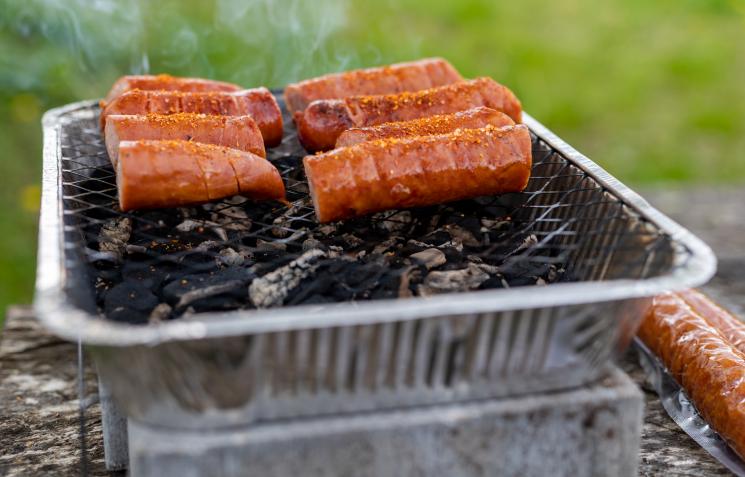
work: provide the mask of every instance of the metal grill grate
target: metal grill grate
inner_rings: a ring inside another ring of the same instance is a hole
[[[314,265],[315,272],[303,278],[297,288],[277,305],[415,296],[426,291],[427,269],[408,258],[411,254],[433,247],[443,252],[447,261],[435,270],[446,271],[474,267],[489,276],[474,287],[493,288],[549,284],[554,282],[649,278],[683,266],[692,253],[685,246],[674,241],[539,138],[533,136],[533,174],[525,192],[404,211],[393,211],[331,225],[317,224],[301,165],[304,154],[285,111],[285,137],[281,146],[268,151],[268,157],[278,168],[286,184],[289,206],[273,202],[254,203],[237,197],[196,207],[126,213],[118,210],[115,178],[98,126],[96,108],[90,107],[90,117],[63,124],[60,134],[63,212],[68,269],[84,266],[82,284],[67,284],[97,289],[96,304],[109,318],[145,322],[157,303],[170,303],[164,318],[174,318],[184,313],[254,307],[246,290],[252,279],[284,266],[313,248],[325,251]],[[113,302],[111,290],[127,284],[135,284],[123,290],[138,296],[126,313],[117,313],[115,308],[130,305]],[[184,301],[183,294],[201,286],[208,291]]]

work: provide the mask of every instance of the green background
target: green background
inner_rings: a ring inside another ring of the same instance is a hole
[[[245,86],[275,86],[325,72],[434,55],[446,57],[466,76],[488,75],[508,85],[520,96],[525,109],[619,178],[635,186],[669,182],[723,183],[744,180],[745,176],[745,0],[686,0],[446,1],[410,0],[381,2],[270,0],[165,1],[115,0],[0,0],[0,275],[0,312],[9,304],[31,301],[34,275],[41,158],[41,114],[50,108],[81,99],[100,97],[120,74],[145,71],[209,77],[237,82]]]

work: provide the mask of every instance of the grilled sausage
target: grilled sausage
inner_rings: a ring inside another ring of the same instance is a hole
[[[283,128],[281,111],[274,97],[268,89],[262,88],[229,92],[187,93],[175,91],[146,91],[134,90],[123,94],[108,104],[101,114],[101,127],[105,125],[106,116],[114,114],[142,114],[153,113],[160,114],[193,113],[232,116],[250,115],[260,128],[266,147],[278,146],[282,138]]]
[[[230,147],[253,153],[262,157],[266,157],[262,135],[254,120],[249,116],[223,116],[186,113],[178,113],[171,115],[152,114],[140,115],[108,115],[106,119],[105,136],[106,147],[113,165],[116,169],[120,142],[138,140],[185,140]]]
[[[679,295],[669,293],[656,297],[638,332],[640,338],[662,361],[679,384],[683,387],[701,415],[730,445],[741,457],[745,457],[745,355],[730,344],[718,330],[710,324]]]
[[[478,78],[471,80],[412,93],[408,92],[389,95],[365,96],[355,96],[337,100],[319,100],[312,102],[303,113],[296,113],[295,120],[300,141],[308,151],[317,151],[331,149],[342,132],[352,127],[368,127],[390,122],[405,121],[434,115],[455,113],[476,107],[483,106],[503,112],[519,123],[521,119],[521,104],[510,90],[489,78]]]
[[[390,209],[423,206],[486,195],[522,191],[528,182],[531,168],[531,140],[527,127],[518,125],[501,128],[490,126],[480,129],[458,130],[448,134],[372,141],[304,158],[303,162],[317,218],[321,222],[334,221]]]
[[[102,107],[117,97],[124,93],[135,89],[144,90],[157,90],[191,92],[231,92],[240,90],[244,88],[237,85],[220,81],[206,79],[196,78],[175,77],[165,74],[158,75],[137,75],[123,76],[116,81],[102,102]]]
[[[475,129],[491,125],[498,127],[514,125],[514,121],[508,116],[498,111],[484,107],[480,107],[452,114],[438,115],[406,121],[386,123],[380,125],[360,128],[351,128],[343,132],[336,141],[336,147],[345,147],[372,140],[413,136],[444,134],[460,129]]]
[[[201,203],[238,194],[254,199],[272,199],[283,200],[285,196],[284,186],[278,171],[269,161],[252,153],[225,147],[179,140],[173,141],[142,141],[121,141],[117,169],[120,209],[125,210],[170,207]]]
[[[744,323],[714,302],[702,293],[693,289],[679,292],[680,297],[694,310],[703,317],[707,322],[718,330],[722,335],[726,339],[736,348],[745,354],[745,323]]]
[[[338,99],[351,96],[388,94],[409,91],[417,91],[450,84],[462,80],[461,76],[449,62],[440,58],[430,58],[416,61],[326,75],[289,85],[285,89],[284,96],[287,107],[291,114],[303,110],[312,102],[319,99]]]

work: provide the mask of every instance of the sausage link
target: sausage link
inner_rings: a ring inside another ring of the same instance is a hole
[[[726,339],[736,348],[745,354],[745,324],[726,310],[721,307],[704,294],[697,290],[689,289],[678,293],[687,304],[704,318],[710,324],[718,330],[722,335]]]
[[[745,355],[729,343],[721,333],[679,295],[668,293],[656,297],[638,332],[639,337],[662,361],[673,376],[684,389],[706,421],[720,434],[741,457],[745,457]]]
[[[248,115],[252,117],[261,131],[266,147],[277,146],[281,141],[283,132],[282,115],[278,103],[269,90],[264,87],[234,92],[189,93],[174,91],[146,91],[134,90],[123,94],[108,104],[101,114],[101,127],[105,125],[106,117],[113,114],[126,115],[146,114],[150,113],[161,114],[192,113],[231,116],[239,116]]]
[[[160,74],[158,75],[135,75],[123,76],[116,81],[102,102],[102,107],[124,93],[135,89],[146,90],[180,91],[185,92],[231,92],[243,89],[241,86],[225,82],[214,80],[198,78],[176,77],[166,74]]]
[[[319,99],[340,99],[350,96],[387,94],[422,90],[449,84],[462,80],[461,76],[451,64],[442,58],[430,58],[420,60],[346,72],[330,74],[288,85],[283,93],[290,114],[303,110],[312,102]]]
[[[521,106],[519,101],[509,89],[489,78],[478,78],[472,80],[416,92],[371,96],[355,96],[337,100],[319,100],[312,102],[303,113],[296,113],[295,120],[298,130],[298,137],[305,148],[310,151],[328,150],[334,147],[337,138],[349,127],[368,127],[390,122],[406,121],[436,115],[453,113],[483,106],[500,111],[508,115],[517,123],[521,122]]]
[[[360,128],[351,128],[343,132],[336,141],[336,147],[345,147],[373,140],[414,136],[443,134],[455,131],[457,129],[476,129],[491,125],[498,127],[514,125],[514,121],[508,116],[501,112],[485,107],[479,107],[451,114],[438,115],[406,121],[386,123],[380,125]]]
[[[187,113],[179,113],[171,115],[154,114],[138,115],[110,115],[106,116],[105,142],[112,164],[116,169],[119,150],[119,143],[123,141],[146,140],[184,140],[230,147],[253,153],[262,157],[266,157],[262,135],[254,120],[249,116],[224,116]]]
[[[339,220],[385,210],[430,205],[480,196],[522,191],[528,183],[531,167],[531,140],[527,127],[519,125],[501,128],[490,126],[480,129],[460,130],[447,134],[372,141],[304,158],[303,162],[317,217],[320,222]]]
[[[254,154],[225,147],[179,140],[173,141],[121,141],[117,169],[120,209],[125,210],[171,207],[202,203],[238,194],[254,199],[285,199],[284,185],[277,169],[267,160]]]

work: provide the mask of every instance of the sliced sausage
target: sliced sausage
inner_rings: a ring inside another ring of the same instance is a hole
[[[106,116],[105,142],[112,164],[116,169],[120,142],[139,140],[184,140],[230,147],[253,153],[262,157],[266,157],[262,135],[254,120],[249,116],[224,116],[187,113],[179,113],[170,115],[155,114],[135,115],[110,115]]]
[[[490,126],[480,129],[458,130],[448,134],[377,140],[306,157],[303,162],[317,218],[321,222],[334,221],[386,210],[430,205],[480,196],[522,191],[528,183],[531,167],[531,140],[527,127],[518,125],[501,128]]]
[[[514,121],[504,113],[485,107],[479,107],[452,114],[436,115],[407,121],[384,123],[380,125],[360,128],[351,128],[343,132],[336,141],[336,147],[345,147],[373,140],[449,133],[458,129],[475,129],[491,125],[499,127],[514,125]]]
[[[642,340],[661,360],[675,379],[685,390],[702,416],[730,445],[741,457],[745,457],[745,355],[729,343],[722,334],[679,295],[672,293],[667,293],[654,298],[653,304],[641,325],[638,334]]]
[[[312,102],[319,99],[339,99],[351,96],[387,94],[422,90],[449,84],[462,80],[461,76],[451,64],[442,58],[429,58],[410,62],[330,74],[288,85],[283,93],[290,114],[303,110]]]
[[[237,91],[243,89],[241,86],[225,82],[207,79],[197,78],[176,77],[165,74],[157,75],[130,75],[121,77],[115,82],[103,101],[103,105],[108,103],[125,92],[136,89],[143,90],[157,90],[191,92],[228,92]]]
[[[406,121],[441,114],[449,114],[483,106],[503,112],[513,119],[517,123],[521,122],[521,103],[509,89],[489,78],[476,79],[416,92],[371,96],[355,96],[337,100],[317,100],[310,104],[303,113],[294,113],[300,141],[307,150],[312,151],[332,149],[341,133],[352,127],[368,127],[390,122]]]
[[[108,115],[132,115],[153,113],[160,114],[192,113],[231,116],[251,116],[257,124],[263,136],[265,146],[270,147],[278,145],[281,141],[283,130],[282,115],[278,103],[269,90],[263,87],[247,90],[228,92],[188,93],[176,91],[145,91],[135,90],[124,93],[108,104],[101,114],[101,126],[105,126],[105,120]]]
[[[121,141],[117,169],[120,209],[125,210],[172,207],[201,203],[238,194],[254,199],[272,199],[283,200],[285,196],[284,186],[278,171],[269,161],[252,153],[225,147],[179,140],[173,141]]]

